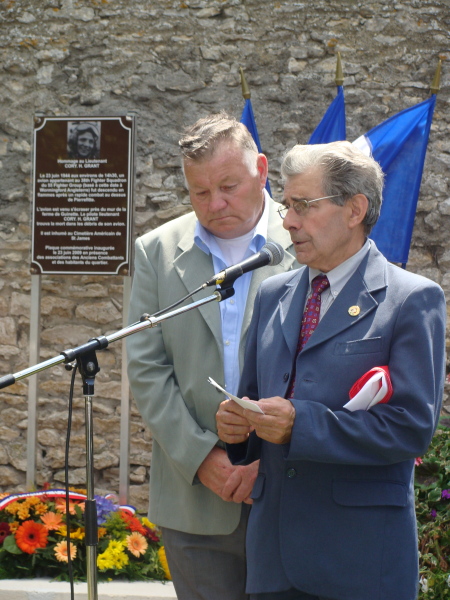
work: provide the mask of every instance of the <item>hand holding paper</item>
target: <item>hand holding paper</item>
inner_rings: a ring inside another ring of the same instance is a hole
[[[349,393],[350,401],[343,406],[349,411],[362,410],[368,410],[376,404],[381,403],[387,403],[392,396],[393,390],[388,366],[383,366],[379,367],[375,367],[364,374],[352,387]]]
[[[237,403],[242,407],[259,413],[264,414],[263,410],[259,406],[253,402],[247,401],[249,400],[242,399],[229,393],[212,379],[213,378],[209,377],[208,382],[222,392],[229,398],[233,400]]]

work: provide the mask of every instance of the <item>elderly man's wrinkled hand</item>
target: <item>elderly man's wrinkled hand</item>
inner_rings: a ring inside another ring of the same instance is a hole
[[[232,444],[245,442],[253,428],[251,426],[248,420],[243,415],[245,410],[232,400],[227,400],[222,402],[216,415],[216,419],[218,435],[221,440],[227,443]]]

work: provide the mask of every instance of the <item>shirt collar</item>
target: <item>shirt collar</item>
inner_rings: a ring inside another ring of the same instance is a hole
[[[330,284],[330,291],[333,296],[336,296],[341,290],[356,270],[359,265],[370,248],[370,239],[367,239],[364,245],[358,252],[336,267],[328,272],[326,275]],[[315,276],[322,274],[319,270],[309,268],[309,279],[310,285]]]

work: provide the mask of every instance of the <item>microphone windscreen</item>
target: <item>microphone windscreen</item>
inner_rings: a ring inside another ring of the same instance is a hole
[[[281,245],[277,243],[273,242],[267,242],[261,250],[268,253],[270,258],[269,265],[276,265],[280,264],[283,259],[284,255],[284,251]]]

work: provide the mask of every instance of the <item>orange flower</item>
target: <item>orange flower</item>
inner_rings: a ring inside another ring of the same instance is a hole
[[[27,520],[22,523],[15,533],[15,537],[17,545],[23,552],[30,554],[34,554],[37,548],[45,548],[48,542],[47,538],[48,534],[44,525],[31,520]]]
[[[61,562],[68,562],[67,542],[68,541],[64,540],[55,545],[54,550],[56,559]],[[70,554],[71,560],[75,559],[77,552],[77,547],[70,541]]]
[[[137,532],[133,532],[133,533],[126,537],[127,548],[134,556],[138,557],[144,554],[148,547],[148,544],[143,535]]]
[[[127,525],[128,529],[135,532],[138,532],[144,535],[146,531],[145,527],[141,523],[138,518],[135,517],[124,511],[120,511],[121,516]]]
[[[61,515],[51,511],[41,516],[41,519],[47,531],[54,530],[58,530],[63,523]]]
[[[56,510],[64,514],[66,513],[66,503],[65,498],[60,498],[56,499],[55,504]],[[75,505],[78,505],[82,511],[84,511],[85,503],[83,502],[79,503],[77,502],[69,501],[69,510],[70,514],[75,515],[76,513],[75,509]]]

